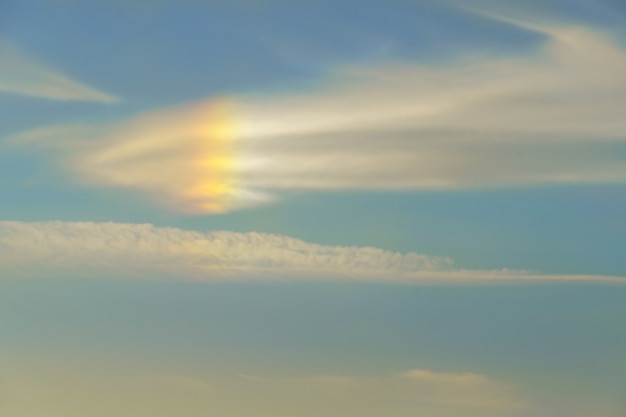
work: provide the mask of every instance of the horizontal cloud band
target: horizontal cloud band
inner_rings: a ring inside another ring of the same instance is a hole
[[[424,283],[464,283],[570,281],[626,284],[626,278],[606,276],[580,275],[550,275],[511,270],[473,270],[456,268],[450,259],[411,253],[402,254],[371,247],[328,246],[310,243],[286,236],[258,233],[242,233],[221,231],[204,233],[173,228],[162,228],[147,224],[96,223],[86,222],[57,222],[40,223],[0,222],[0,267],[8,276],[37,277],[62,275],[68,277],[96,276],[101,277],[172,278],[208,281],[333,279],[411,284]]]
[[[173,414],[181,414],[187,417],[204,417],[210,409],[210,414],[228,417],[253,415],[264,416],[335,416],[356,415],[364,417],[380,416],[381,404],[387,416],[404,417],[422,415],[426,416],[511,417],[534,408],[534,402],[521,385],[476,373],[447,373],[418,369],[397,373],[367,376],[331,373],[294,376],[235,374],[204,374],[200,371],[191,375],[166,373],[144,372],[108,365],[90,364],[88,372],[81,368],[74,370],[71,365],[63,367],[56,363],[33,369],[31,364],[12,364],[3,369],[3,386],[9,400],[0,403],[0,411],[4,417],[45,414],[72,417],[80,416],[107,417],[111,415],[169,417]]]
[[[223,100],[212,99],[183,106],[144,113],[116,123],[38,129],[15,136],[14,141],[38,139],[58,147],[69,158],[63,164],[89,185],[124,187],[139,190],[182,212],[218,213],[273,200],[282,190],[397,189],[445,189],[569,183],[626,182],[626,166],[620,150],[626,141],[626,79],[626,52],[617,44],[589,29],[578,27],[543,27],[511,22],[546,37],[535,53],[524,56],[467,58],[451,64],[432,65],[394,62],[366,67],[338,68],[315,89],[257,96],[244,95]]]

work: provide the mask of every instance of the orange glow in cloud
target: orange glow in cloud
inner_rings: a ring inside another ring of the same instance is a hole
[[[203,105],[199,106],[197,116],[201,121],[193,135],[194,137],[191,144],[193,155],[190,162],[189,183],[184,186],[181,197],[191,202],[195,211],[214,213],[220,213],[228,211],[232,205],[235,186],[235,177],[236,161],[233,147],[236,134],[235,129],[233,103],[226,99],[218,99]]]
[[[85,181],[133,188],[150,194],[167,206],[188,213],[221,213],[233,210],[236,205],[241,204],[241,192],[236,189],[240,157],[235,155],[235,143],[234,102],[228,99],[214,99],[144,114],[105,130],[75,162],[80,170],[86,172]]]
[[[603,152],[583,152],[581,145],[623,141],[626,124],[619,104],[626,100],[626,85],[622,78],[626,68],[626,52],[612,42],[589,30],[556,27],[544,30],[548,37],[536,55],[514,58],[487,57],[462,61],[454,65],[392,64],[382,66],[344,69],[316,88],[272,94],[243,95],[199,101],[138,114],[120,122],[53,127],[16,135],[11,141],[55,140],[71,158],[65,165],[78,174],[78,180],[89,185],[120,187],[147,194],[160,203],[181,213],[216,214],[272,202],[291,190],[413,190],[509,187],[545,184],[626,182],[625,164]]]

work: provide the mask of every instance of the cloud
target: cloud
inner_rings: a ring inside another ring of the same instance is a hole
[[[203,212],[218,213],[264,201],[270,197],[261,192],[242,188],[234,174],[242,162],[235,154],[237,149],[233,139],[233,105],[230,99],[216,99],[145,113],[124,122],[101,125],[80,124],[45,127],[14,135],[7,141],[15,145],[25,144],[57,149],[64,153],[63,164],[81,176],[82,180],[88,184],[105,185],[138,189],[148,194],[174,209],[187,212]]]
[[[626,142],[626,121],[623,110],[626,106],[626,52],[608,39],[588,29],[579,27],[542,27],[545,41],[534,54],[520,57],[467,57],[454,63],[427,66],[407,63],[367,68],[345,68],[338,70],[332,82],[318,90],[270,98],[262,97],[243,103],[246,116],[240,135],[250,139],[254,164],[240,174],[243,182],[254,188],[267,189],[448,189],[569,183],[626,182],[626,165],[623,158],[608,156],[607,147]]]
[[[0,267],[8,277],[39,277],[52,276],[75,277],[123,277],[143,279],[185,279],[211,282],[230,281],[290,281],[320,279],[363,281],[409,284],[427,283],[455,284],[501,282],[565,282],[570,281],[625,284],[626,278],[606,276],[576,275],[550,275],[514,270],[472,270],[456,268],[450,259],[411,253],[398,253],[370,247],[348,247],[319,245],[285,236],[259,233],[213,232],[201,232],[157,227],[147,224],[98,223],[84,222],[57,222],[40,223],[0,222]]]
[[[7,400],[0,404],[3,416],[12,417],[42,413],[72,417],[88,414],[93,416],[134,415],[169,416],[173,415],[204,416],[208,413],[223,416],[289,416],[342,416],[349,415],[372,416],[388,415],[398,417],[420,415],[443,417],[463,415],[467,416],[496,417],[519,415],[530,403],[520,386],[484,375],[469,373],[440,373],[427,370],[414,370],[402,373],[373,376],[362,376],[335,374],[294,376],[196,375],[155,374],[115,369],[100,369],[96,366],[76,370],[60,369],[56,365],[45,368],[19,367],[12,366],[5,370]]]
[[[0,39],[0,92],[11,93],[63,101],[70,100],[112,103],[117,102],[118,98],[75,81],[18,50],[15,46],[8,42]]]
[[[626,78],[626,52],[607,37],[585,27],[530,24],[509,19],[509,23],[537,32],[545,37],[535,51],[521,56],[464,56],[453,62],[429,64],[403,62],[335,68],[328,79],[308,90],[212,99],[142,114],[107,125],[60,126],[52,136],[49,130],[25,132],[12,139],[17,142],[27,136],[32,140],[43,132],[40,143],[58,147],[65,155],[63,165],[88,185],[122,187],[139,190],[177,211],[196,213],[219,213],[273,201],[285,190],[396,190],[498,188],[552,184],[626,182],[626,164],[621,154],[610,150],[626,144]]]
[[[428,407],[460,411],[465,410],[471,413],[475,408],[490,414],[489,409],[501,412],[520,410],[528,405],[520,389],[516,385],[491,378],[485,375],[470,373],[443,373],[420,369],[415,369],[406,372],[379,376],[325,375],[316,375],[296,377],[269,377],[241,375],[251,390],[263,392],[269,388],[274,392],[278,391],[297,397],[299,393],[306,392],[318,402],[334,403],[346,401],[355,401],[390,404],[412,404],[412,410]]]

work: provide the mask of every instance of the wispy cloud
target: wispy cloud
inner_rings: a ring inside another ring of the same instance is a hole
[[[213,232],[204,233],[173,228],[161,228],[146,224],[48,222],[39,223],[0,222],[0,264],[5,276],[26,277],[56,276],[73,277],[122,277],[146,279],[183,279],[213,282],[228,281],[290,281],[320,279],[366,281],[405,284],[449,284],[513,282],[523,283],[561,281],[625,284],[626,279],[619,277],[583,275],[552,275],[513,270],[476,270],[457,268],[450,259],[411,253],[397,253],[370,247],[349,247],[320,245],[285,236],[259,233]]]
[[[513,21],[509,23],[542,33],[546,37],[533,54],[506,57],[469,56],[454,63],[428,66],[409,63],[339,69],[331,82],[318,90],[275,97],[262,97],[243,102],[245,118],[240,135],[250,139],[251,163],[241,174],[244,184],[261,189],[369,189],[401,189],[495,187],[542,184],[626,181],[626,165],[623,160],[599,155],[588,150],[626,141],[626,120],[623,110],[626,106],[626,52],[608,38],[585,27],[543,26]]]
[[[125,187],[140,190],[179,210],[188,212],[215,213],[271,201],[284,190],[330,190],[353,189],[403,190],[508,187],[565,183],[626,182],[626,163],[621,155],[607,151],[608,147],[626,143],[626,77],[626,52],[609,38],[585,27],[530,24],[508,19],[508,23],[541,33],[544,37],[534,52],[508,56],[464,56],[455,62],[435,64],[389,63],[376,66],[338,68],[315,89],[271,95],[230,97],[226,100],[211,100],[142,114],[118,123],[82,127],[83,133],[64,131],[43,135],[51,145],[59,141],[71,162],[65,163],[80,179],[94,185]],[[21,134],[32,139],[42,131]],[[72,147],[64,146],[69,138],[75,140]]]
[[[331,416],[336,417],[348,415],[371,416],[389,415],[401,417],[419,415],[438,417],[464,416],[497,417],[521,415],[531,404],[521,386],[485,375],[470,373],[443,373],[419,369],[387,375],[362,376],[337,374],[291,376],[255,375],[200,375],[148,374],[126,370],[113,370],[90,366],[88,372],[61,370],[58,365],[40,369],[23,369],[13,366],[4,372],[10,400],[0,404],[3,416],[14,417],[45,412],[70,417],[76,417],[88,414],[93,416],[132,415],[169,416],[182,413],[186,416],[205,416],[209,413],[224,416],[248,416],[252,408],[256,416]],[[34,395],[39,401],[31,401]]]
[[[413,369],[405,372],[378,376],[359,376],[332,374],[291,377],[270,377],[241,375],[256,390],[263,391],[269,388],[279,392],[291,393],[306,392],[322,401],[353,400],[395,403],[411,402],[416,409],[426,406],[441,406],[468,412],[477,409],[487,412],[494,409],[503,412],[523,409],[528,405],[520,388],[514,384],[498,380],[485,375],[466,372],[462,373],[445,373],[422,369]]]
[[[56,100],[63,100],[92,101],[108,103],[117,102],[118,98],[88,86],[76,81],[20,51],[15,45],[0,39],[0,92],[11,93]]]

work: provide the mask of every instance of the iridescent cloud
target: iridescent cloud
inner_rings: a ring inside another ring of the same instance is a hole
[[[603,35],[582,27],[540,26],[513,22],[524,29],[541,33],[545,39],[533,54],[517,57],[469,57],[450,64],[390,63],[382,66],[339,68],[329,80],[312,90],[260,96],[243,96],[209,100],[143,114],[118,123],[69,129],[27,132],[12,138],[17,141],[47,134],[50,143],[60,140],[70,159],[67,165],[81,180],[94,185],[125,187],[147,192],[164,204],[184,212],[219,213],[274,200],[284,190],[402,190],[507,187],[564,183],[626,182],[626,165],[618,153],[606,152],[606,147],[626,144],[626,80],[626,52]],[[70,131],[75,139],[71,146],[66,146]]]

